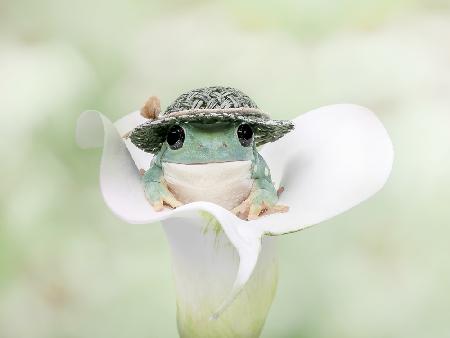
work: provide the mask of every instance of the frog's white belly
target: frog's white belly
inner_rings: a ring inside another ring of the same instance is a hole
[[[238,205],[247,198],[251,190],[253,182],[251,178],[251,161],[233,161],[229,162],[198,164],[193,164],[163,163],[163,168],[164,176],[169,188],[178,200],[184,203],[188,203],[198,201],[203,201],[212,202],[230,210]]]

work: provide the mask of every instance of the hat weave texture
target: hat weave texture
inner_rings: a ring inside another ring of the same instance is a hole
[[[165,114],[186,110],[195,109],[216,109],[239,108],[253,108],[258,109],[258,107],[249,96],[237,89],[229,87],[215,86],[211,87],[195,89],[181,95],[170,105],[165,109]]]

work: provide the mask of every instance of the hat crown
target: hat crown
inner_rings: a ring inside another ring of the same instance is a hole
[[[239,90],[231,87],[213,86],[212,87],[208,87],[191,90],[181,95],[171,104],[166,109],[164,114],[169,114],[180,111],[195,109],[218,109],[241,108],[251,108],[258,109],[258,107],[254,101],[248,96]]]

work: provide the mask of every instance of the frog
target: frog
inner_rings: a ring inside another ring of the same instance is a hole
[[[167,124],[165,128],[153,129],[153,134],[148,133],[145,125],[140,127],[131,134],[132,142],[140,148],[154,153],[149,168],[143,172],[142,179],[144,193],[146,198],[155,211],[160,211],[166,208],[178,208],[185,204],[198,201],[211,202],[226,208],[242,219],[253,220],[264,215],[288,211],[289,206],[278,204],[279,194],[282,189],[277,190],[271,176],[270,168],[258,150],[259,133],[262,128],[260,118],[267,125],[267,117],[261,117],[258,108],[237,106],[218,108],[199,107],[198,103],[185,109],[169,107],[165,114]],[[159,101],[151,97],[141,111],[142,115],[158,120]],[[149,139],[157,133],[159,140],[153,148],[149,148]],[[236,102],[236,90],[225,87],[219,87],[221,93],[231,91]],[[204,95],[205,89],[202,89],[202,100],[210,100],[211,96]],[[239,97],[245,96],[243,102],[249,102],[244,93],[238,92]],[[217,93],[217,87],[208,87],[214,89]]]

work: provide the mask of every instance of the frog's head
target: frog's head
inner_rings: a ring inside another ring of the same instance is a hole
[[[253,159],[253,151],[255,146],[252,127],[248,124],[236,121],[232,122],[225,122],[203,123],[198,122],[182,123],[174,125],[168,130],[166,139],[161,149],[161,161],[168,162],[189,164],[219,162],[240,161],[247,161]]]
[[[150,98],[142,109],[140,114],[150,120],[131,131],[130,138],[133,144],[147,152],[160,154],[164,161],[176,163],[206,163],[213,162],[246,161],[252,159],[254,148],[263,144],[275,141],[293,129],[293,122],[283,120],[273,120],[256,105],[247,95],[236,89],[228,87],[207,87],[189,91],[178,97],[172,104],[168,106],[163,114],[159,115],[160,108],[159,101],[154,97]]]

